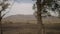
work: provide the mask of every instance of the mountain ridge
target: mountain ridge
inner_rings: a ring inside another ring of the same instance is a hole
[[[14,15],[7,17],[1,20],[6,21],[8,21],[16,23],[19,22],[20,23],[21,22],[25,23],[29,22],[33,23],[37,23],[37,20],[35,16],[33,15]],[[50,17],[46,18],[43,17],[42,19],[43,23],[60,23],[60,19],[55,17],[54,19],[54,17]]]

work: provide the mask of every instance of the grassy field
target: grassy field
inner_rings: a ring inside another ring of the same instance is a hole
[[[39,30],[40,27],[39,24],[21,24],[15,23],[17,24],[3,24],[3,34],[37,34]],[[46,30],[46,34],[60,34],[60,24],[56,24],[58,23],[54,24],[45,24]]]

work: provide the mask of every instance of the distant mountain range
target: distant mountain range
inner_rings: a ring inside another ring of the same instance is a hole
[[[10,21],[15,23],[18,22],[26,22],[24,23],[29,22],[33,23],[31,22],[36,23],[37,21],[35,20],[37,20],[35,16],[33,15],[14,15],[7,17],[1,20],[6,21]],[[42,21],[43,19],[43,23],[60,23],[60,19],[59,18],[55,18],[51,17],[45,18],[43,16]]]
[[[36,19],[34,15],[14,15],[7,17],[3,19],[3,21],[7,21],[16,22],[24,22],[36,20]]]
[[[6,19],[20,19],[31,20],[32,18],[32,20],[36,19],[34,15],[12,15],[5,18]]]

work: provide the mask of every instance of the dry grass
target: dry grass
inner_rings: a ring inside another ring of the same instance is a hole
[[[31,20],[29,21],[24,21],[15,23],[11,22],[4,23],[3,26],[3,33],[6,34],[37,34],[40,27],[37,23],[37,21],[35,20]],[[46,33],[49,34],[60,34],[60,19],[56,18],[46,18],[48,19],[44,18],[42,19],[44,24],[46,28]]]
[[[18,24],[20,23],[16,23],[14,24],[3,24],[3,33],[6,34],[37,34],[40,27],[39,24],[20,24],[22,23]],[[47,34],[60,34],[60,24],[45,24]]]

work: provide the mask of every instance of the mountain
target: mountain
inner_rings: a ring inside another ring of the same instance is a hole
[[[30,20],[34,20],[35,18],[35,16],[33,15],[13,15],[5,18],[6,19],[21,19]]]
[[[15,23],[18,22],[26,22],[30,21],[28,22],[36,20],[35,16],[33,15],[13,15],[8,17],[7,17],[1,20],[6,21],[10,21]]]
[[[34,15],[13,15],[8,17],[7,17],[3,19],[2,20],[6,22],[7,20],[7,22],[20,23],[37,23],[37,20]],[[60,19],[55,17],[50,17],[46,18],[42,17],[43,24],[44,23],[50,24],[53,23],[60,23]]]

